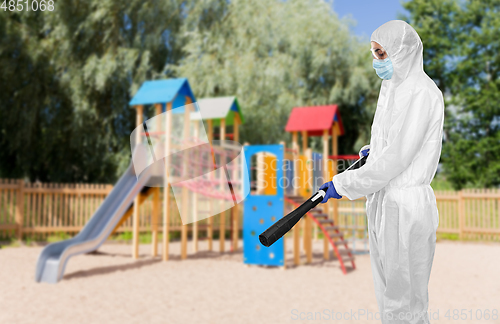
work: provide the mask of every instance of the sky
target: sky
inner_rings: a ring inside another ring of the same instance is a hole
[[[399,13],[407,14],[400,3],[406,1],[402,0],[385,0],[381,1],[367,0],[334,0],[333,5],[334,11],[342,18],[350,15],[356,21],[356,25],[352,29],[354,33],[359,36],[365,36],[368,40],[374,30],[387,21],[397,19]]]

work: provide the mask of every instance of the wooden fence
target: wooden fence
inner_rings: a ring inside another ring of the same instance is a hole
[[[22,239],[44,240],[49,235],[56,233],[66,233],[72,235],[80,231],[112,189],[112,185],[94,184],[60,184],[26,183],[20,180],[6,179],[0,179],[0,240],[6,240],[16,237]],[[468,189],[460,191],[435,191],[440,217],[438,232],[457,236],[461,239],[500,241],[500,191],[496,189]],[[343,227],[350,226],[354,228],[366,226],[363,202],[347,202],[341,201],[339,205],[339,225]],[[152,200],[150,196],[141,206],[139,225],[141,232],[149,231],[151,226]],[[174,202],[172,208],[173,215],[170,226],[172,231],[180,230],[181,222]],[[132,219],[129,219],[119,228],[117,232],[132,231]],[[213,229],[218,229],[219,217],[214,217]],[[206,219],[198,223],[201,230],[206,226]],[[230,229],[230,218],[225,216],[226,228]],[[351,214],[356,216],[354,220],[346,217]]]
[[[456,234],[461,239],[496,241],[500,241],[500,191],[497,189],[467,189],[460,191],[435,191],[439,211],[440,219],[438,230],[439,233],[443,233]]]
[[[437,230],[438,234],[445,237],[467,240],[500,241],[500,190],[496,189],[466,189],[459,191],[435,191],[436,200],[439,212],[439,226]],[[360,199],[352,202],[342,199],[339,203],[339,226],[344,229],[346,238],[352,235],[349,233],[356,233],[357,238],[360,239],[364,237],[363,231],[366,227],[366,220],[364,204],[364,199]]]
[[[78,233],[92,216],[112,189],[113,185],[96,184],[25,183],[23,180],[6,179],[0,179],[0,242],[14,238],[22,239],[43,240],[56,233],[63,233],[71,235]],[[151,231],[151,217],[153,206],[152,195],[140,206],[139,217],[139,228],[141,232]],[[171,204],[170,231],[178,231],[181,227],[181,220],[175,202]],[[132,218],[128,218],[116,232],[132,231]],[[213,224],[214,232],[219,228],[219,217],[215,217]],[[207,226],[207,220],[203,220],[198,223],[200,230]],[[230,229],[230,217],[225,217],[226,228]],[[161,218],[157,228],[162,230]]]

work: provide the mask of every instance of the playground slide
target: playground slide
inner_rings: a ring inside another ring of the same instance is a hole
[[[141,191],[149,177],[142,177],[137,180],[132,163],[124,174],[115,185],[113,189],[79,234],[69,240],[53,243],[44,248],[38,259],[35,278],[37,282],[57,283],[62,277],[67,263],[70,257],[77,255],[87,253],[96,250],[108,237],[126,212],[133,203],[134,199]]]

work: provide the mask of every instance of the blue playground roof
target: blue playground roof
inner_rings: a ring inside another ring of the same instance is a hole
[[[129,105],[143,105],[161,103],[164,109],[166,103],[173,101],[172,105],[172,109],[186,105],[185,104],[185,96],[190,97],[193,103],[197,101],[194,96],[188,81],[186,78],[179,78],[177,79],[171,79],[148,81],[144,82],[130,102]]]

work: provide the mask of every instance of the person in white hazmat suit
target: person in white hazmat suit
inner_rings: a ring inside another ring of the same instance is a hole
[[[356,170],[344,172],[335,176],[332,181],[326,183],[320,188],[328,188],[323,204],[330,198],[340,198],[344,195],[351,200],[366,196],[371,263],[376,296],[380,312],[382,323],[429,323],[427,312],[428,306],[428,284],[435,250],[436,232],[439,220],[435,196],[430,184],[436,172],[441,151],[444,114],[443,94],[423,70],[423,45],[416,31],[404,21],[394,20],[381,25],[371,36],[371,49],[374,57],[373,64],[377,74],[383,79],[371,132],[370,145],[362,148],[360,155],[369,154],[365,165]]]

